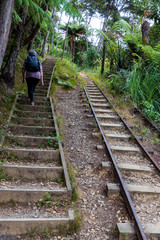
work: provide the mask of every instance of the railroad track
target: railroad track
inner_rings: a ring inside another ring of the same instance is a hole
[[[0,239],[6,239],[5,236],[18,235],[31,232],[36,233],[40,233],[46,231],[58,232],[61,227],[69,228],[73,224],[74,218],[73,211],[67,208],[66,201],[70,200],[72,195],[72,191],[65,160],[62,145],[60,140],[58,126],[56,120],[53,103],[51,98],[49,98],[49,93],[55,65],[53,60],[48,59],[43,63],[44,79],[44,86],[37,85],[35,96],[35,105],[32,107],[26,96],[16,96],[8,123],[8,130],[1,149],[0,188]]]
[[[119,233],[119,239],[134,239],[135,234],[139,240],[152,239],[159,239],[160,235],[160,208],[159,204],[160,200],[160,173],[159,175],[160,168],[151,156],[142,145],[138,138],[134,134],[130,128],[119,114],[100,88],[94,83],[88,80],[87,79],[84,89],[88,101],[97,124],[101,132],[104,143],[110,159],[110,162],[102,162],[102,167],[109,171],[112,167],[117,178],[117,184],[107,183],[107,192],[108,196],[116,195],[121,193],[125,202],[131,218],[131,223],[118,223],[117,225]]]

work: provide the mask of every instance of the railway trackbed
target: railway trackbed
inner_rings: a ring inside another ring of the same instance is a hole
[[[135,114],[139,114],[143,119],[145,121],[157,132],[160,137],[160,128],[152,121],[140,110],[136,107],[134,107],[134,112]]]
[[[44,78],[44,87],[37,85],[35,93],[35,105],[32,107],[26,95],[16,96],[8,122],[7,132],[2,145],[0,159],[0,221],[0,239],[17,239],[16,237],[18,234],[20,239],[25,239],[20,235],[27,234],[44,234],[45,231],[50,232],[57,233],[62,229],[66,232],[74,222],[74,216],[73,211],[69,209],[69,205],[72,195],[72,190],[67,169],[64,155],[52,100],[49,95],[55,64],[53,59],[48,59],[43,62]]]
[[[109,171],[112,167],[117,178],[117,184],[113,184],[107,183],[106,186],[108,196],[117,195],[120,191],[122,195],[131,218],[132,219],[130,223],[123,223],[117,224],[119,235],[119,239],[134,239],[135,234],[139,240],[152,239],[159,239],[160,235],[160,175],[159,173],[160,169],[157,163],[147,151],[137,137],[136,137],[131,129],[120,115],[100,88],[94,83],[88,80],[87,79],[84,89],[86,96],[95,119],[102,136],[105,146],[110,158],[110,162],[103,162],[102,167]]]

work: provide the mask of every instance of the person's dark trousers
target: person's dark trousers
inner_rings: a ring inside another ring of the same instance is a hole
[[[38,84],[40,80],[35,78],[27,78],[26,81],[27,81],[28,91],[28,95],[31,102],[35,101],[34,100],[34,94],[36,85]]]

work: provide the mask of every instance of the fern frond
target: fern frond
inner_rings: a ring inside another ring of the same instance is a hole
[[[154,48],[154,50],[160,52],[160,41]]]
[[[119,31],[120,32],[129,33],[131,31],[131,27],[128,23],[128,22],[122,19],[116,22],[115,23],[112,28],[112,30]]]
[[[160,53],[159,51],[155,51],[151,46],[141,46],[142,49],[146,56],[146,60],[150,63],[151,63],[155,62],[154,63],[159,65],[160,63]]]
[[[16,0],[17,3],[21,6],[22,6],[22,0]]]
[[[22,22],[22,20],[16,11],[17,10],[13,10],[13,17],[16,23],[17,22]]]

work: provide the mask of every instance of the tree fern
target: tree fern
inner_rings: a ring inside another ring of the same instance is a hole
[[[122,19],[116,22],[115,23],[112,28],[112,30],[114,30],[123,33],[121,34],[125,33],[123,34],[130,33],[131,32],[131,28],[130,24],[126,21]]]

